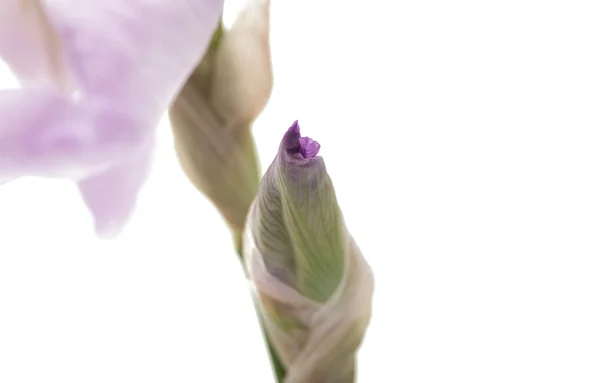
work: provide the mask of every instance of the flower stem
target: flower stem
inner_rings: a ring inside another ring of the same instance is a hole
[[[257,300],[253,297],[254,304],[262,331],[265,342],[267,346],[271,361],[272,368],[276,378],[276,383],[283,383],[286,374],[285,369],[280,360],[273,346],[269,336],[266,330],[264,320],[260,311]]]
[[[261,329],[267,347],[271,362],[272,367],[277,383],[283,383],[286,375],[285,367],[279,358],[268,333],[266,327],[262,313],[261,314],[259,303],[253,293],[252,298]],[[247,272],[244,264],[241,240],[236,240],[236,251],[245,273]]]

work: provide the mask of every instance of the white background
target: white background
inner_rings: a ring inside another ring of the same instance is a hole
[[[319,141],[349,227],[375,271],[376,285],[373,320],[359,355],[358,382],[600,382],[600,14],[593,1],[333,1],[272,1],[272,40],[275,86],[269,105],[254,127],[263,167],[272,160],[282,133],[297,118],[304,133]],[[0,188],[0,382],[178,382],[272,382],[271,373],[245,281],[230,242],[228,230],[212,206],[188,182],[176,162],[168,125],[164,122],[154,168],[129,226],[117,241],[101,242],[94,237],[91,219],[71,182],[25,179]],[[8,86],[13,80],[4,69],[1,83]]]

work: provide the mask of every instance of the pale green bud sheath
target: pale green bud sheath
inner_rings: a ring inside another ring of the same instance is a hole
[[[169,113],[178,158],[188,178],[218,209],[233,233],[237,248],[241,252],[241,235],[249,207],[257,191],[260,179],[259,163],[251,130],[251,125],[268,101],[272,87],[272,73],[268,35],[269,29],[269,0],[248,0],[230,29],[219,27],[214,36],[210,47],[200,64],[192,74],[171,107]]]
[[[297,120],[284,135],[277,155],[264,176],[248,216],[244,236],[244,258],[270,336],[277,352],[287,371],[285,383],[317,382],[330,383],[346,383],[354,381],[356,353],[361,343],[370,319],[374,284],[371,270],[345,225],[332,182],[327,172],[323,158],[318,156],[319,143],[300,135]]]

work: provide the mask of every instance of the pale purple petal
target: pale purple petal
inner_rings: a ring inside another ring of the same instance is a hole
[[[78,186],[84,200],[93,215],[95,228],[97,235],[105,238],[114,236],[120,233],[133,212],[139,192],[149,172],[154,146],[154,140],[149,140],[138,148],[136,153],[132,154],[129,158],[99,174],[78,182]]]
[[[17,76],[23,85],[32,82],[54,84],[66,90],[74,86],[67,60],[60,37],[44,11],[45,7],[39,0],[0,0],[0,56]]]
[[[143,116],[151,125],[156,124],[205,52],[221,13],[223,0],[165,0],[161,1],[139,0],[115,0],[93,1],[54,0],[48,3],[48,10],[63,39],[71,62],[84,92],[118,101],[132,114]]]
[[[147,173],[150,154],[146,145],[154,139],[156,126],[188,76],[203,56],[220,16],[224,0],[175,0],[167,1],[133,0],[78,1],[70,0],[49,0],[43,3],[46,7],[49,31],[55,30],[60,37],[67,67],[79,91],[77,100],[69,96],[59,81],[54,81],[53,88],[34,88],[26,81],[24,89],[0,92],[0,114],[4,117],[0,123],[0,183],[24,176],[40,176],[66,178],[81,182],[80,186],[86,202],[94,214],[99,234],[115,226],[117,231],[130,214],[137,194]],[[48,67],[53,63],[39,51],[49,47],[40,42],[40,26],[22,29],[23,24],[7,23],[0,31],[15,36],[15,40],[0,38],[0,52],[21,80],[42,77],[39,73],[55,73]],[[101,195],[91,189],[102,190]]]
[[[53,87],[40,88],[14,89],[0,91],[0,179],[5,181],[23,176],[42,176],[46,177],[78,179],[102,170],[116,162],[123,160],[153,133],[147,126],[140,125],[130,116],[124,113],[118,105],[86,99],[75,101]]]
[[[317,142],[308,137],[300,137],[299,140],[300,145],[301,149],[301,154],[302,154],[304,158],[312,158],[316,157],[320,149],[320,144]]]

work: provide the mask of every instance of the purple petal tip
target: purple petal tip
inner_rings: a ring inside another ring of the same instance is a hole
[[[320,149],[320,144],[308,137],[301,137],[300,132],[300,128],[297,119],[288,130],[283,138],[284,147],[288,153],[293,154],[300,153],[303,158],[312,158],[316,157]]]

